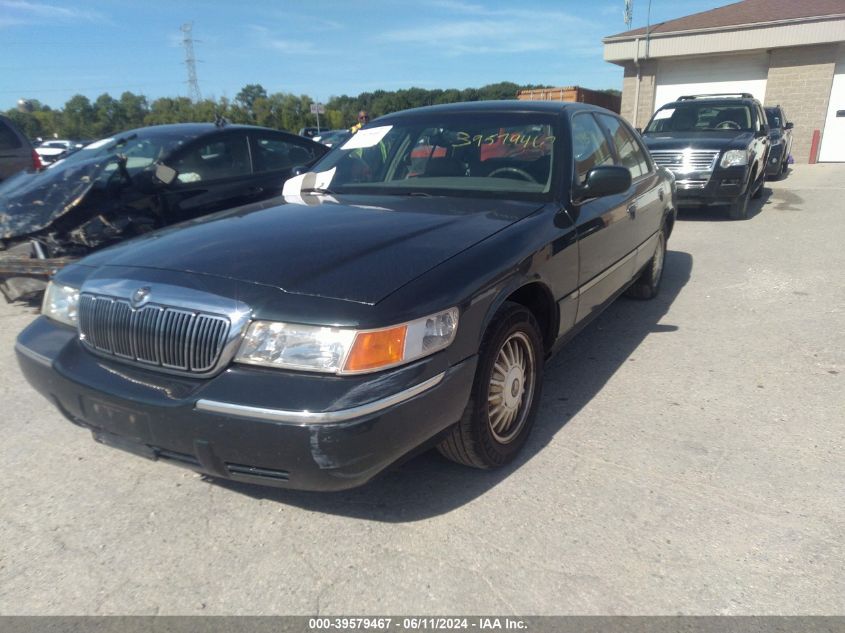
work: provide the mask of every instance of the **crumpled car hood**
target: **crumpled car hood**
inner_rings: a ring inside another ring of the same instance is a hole
[[[102,158],[63,167],[57,167],[36,173],[28,172],[18,174],[0,184],[0,238],[7,239],[28,235],[46,228],[79,204],[92,188],[97,178],[104,170],[110,159]]]

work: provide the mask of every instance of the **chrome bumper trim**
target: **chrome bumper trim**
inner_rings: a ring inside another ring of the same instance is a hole
[[[195,410],[225,415],[250,418],[282,423],[301,425],[337,423],[373,414],[408,400],[438,385],[444,379],[445,371],[413,387],[379,400],[355,407],[341,410],[324,412],[296,411],[264,408],[202,399],[197,401],[195,405]]]
[[[52,367],[52,360],[45,356],[26,347],[17,341],[15,344],[15,350],[21,354],[39,363],[48,367]]]

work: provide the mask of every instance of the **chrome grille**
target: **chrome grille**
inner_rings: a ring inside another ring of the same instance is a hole
[[[682,180],[676,180],[676,188],[686,190],[693,189],[704,189],[708,183],[710,179],[686,179]]]
[[[85,293],[79,299],[79,332],[81,341],[96,351],[130,361],[177,371],[193,373],[205,373],[213,370],[221,356],[230,328],[229,319],[222,316],[178,308],[150,304],[134,310],[127,300]]]
[[[704,172],[712,171],[715,167],[716,160],[719,154],[719,150],[651,150],[651,154],[656,164],[677,173]]]

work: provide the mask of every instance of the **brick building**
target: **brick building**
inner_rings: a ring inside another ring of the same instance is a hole
[[[749,92],[767,105],[782,105],[795,126],[793,156],[797,162],[809,162],[814,129],[822,133],[818,160],[845,163],[845,0],[745,0],[727,6],[604,38],[604,59],[624,67],[621,114],[638,127],[642,127],[658,107],[684,94]]]

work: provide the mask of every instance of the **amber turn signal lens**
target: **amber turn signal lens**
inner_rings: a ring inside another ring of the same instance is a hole
[[[403,360],[407,326],[402,325],[391,329],[368,332],[358,332],[345,364],[344,372],[352,372],[370,370],[399,363]]]

